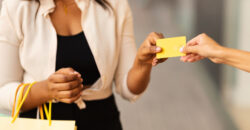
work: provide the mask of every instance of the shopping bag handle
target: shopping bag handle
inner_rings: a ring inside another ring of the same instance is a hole
[[[14,123],[19,114],[21,108],[23,104],[26,99],[31,88],[36,82],[31,83],[33,84],[24,84],[21,92],[18,99],[17,106],[17,110],[13,117],[12,121],[10,122],[13,123]],[[22,99],[22,94],[24,90],[27,85],[28,85],[30,86],[27,88],[27,89],[25,93],[23,98]]]
[[[19,114],[21,108],[29,93],[31,88],[32,88],[35,83],[36,85],[36,82],[34,82],[31,84],[20,84],[17,89],[15,95],[15,99],[13,107],[12,114],[13,119],[12,119],[11,123],[14,123]],[[49,122],[49,126],[51,126],[52,122],[51,121],[52,114],[51,116],[52,110],[52,101],[49,101],[49,112],[46,105],[47,104],[44,104],[44,108],[46,115],[47,118]],[[39,108],[40,110],[41,118],[44,119],[43,112],[43,110],[41,106]],[[20,89],[21,87],[21,90],[18,98],[17,105],[16,102],[16,97],[19,89]],[[29,86],[26,91],[23,97],[23,94],[24,90],[28,85],[29,85]],[[17,106],[17,108],[15,108],[15,103]],[[15,112],[16,109],[16,114]]]

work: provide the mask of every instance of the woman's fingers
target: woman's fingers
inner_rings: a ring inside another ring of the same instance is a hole
[[[160,39],[164,38],[163,34],[154,32],[152,33],[150,33],[146,40],[144,42],[139,49],[137,54],[137,58],[136,58],[138,62],[137,63],[143,64],[147,64],[147,65],[149,64],[154,66],[158,64],[158,63],[162,63],[162,61],[166,61],[164,60],[160,60],[161,62],[158,62],[158,60],[154,59],[156,56],[156,54],[161,52],[163,48],[156,46],[156,42],[159,38]]]
[[[72,98],[76,96],[83,91],[83,85],[81,85],[71,90],[65,91],[59,91],[57,95],[57,99],[61,99]]]
[[[195,62],[203,59],[205,58],[197,54],[189,54],[189,55],[181,57],[181,61],[186,62],[192,62],[190,63]]]
[[[56,90],[61,91],[65,91],[74,89],[78,87],[82,84],[83,80],[82,79],[78,79],[73,81],[62,83],[56,83],[52,86],[54,86]]]
[[[185,56],[181,57],[181,61],[185,62],[189,62],[187,61],[195,55],[192,54],[188,54]]]
[[[168,58],[159,59],[155,58],[154,58],[152,62],[152,66],[155,66],[166,61]]]
[[[151,56],[156,54],[157,53],[161,52],[162,50],[162,48],[157,46],[156,47],[156,42],[157,40],[162,38],[164,37],[163,34],[154,32],[152,33],[150,33],[147,39],[144,43],[143,45],[142,43],[142,54],[145,55],[149,55]]]
[[[155,46],[149,46],[145,48],[144,51],[144,55],[150,55],[158,53],[162,51],[163,50],[159,47]]]
[[[158,62],[158,64],[161,63],[165,62],[168,58],[162,58],[164,59],[159,59]]]
[[[156,41],[159,39],[165,38],[163,37],[165,36],[161,33],[160,33],[153,32],[149,34],[148,38],[147,38],[151,46],[152,45],[156,45]]]
[[[157,57],[156,59],[155,57],[152,62],[152,66],[156,66],[158,61]]]
[[[195,45],[193,46],[185,46],[182,50],[182,52],[187,54],[192,53],[198,54],[199,52],[199,46],[197,45],[198,46]]]
[[[81,77],[81,74],[73,69],[74,68],[67,67],[69,68],[62,68],[60,69],[56,72],[55,73],[60,74],[71,75],[69,74],[74,75],[78,75],[76,76]]]
[[[56,73],[64,74],[68,74],[73,73],[71,74],[77,73],[74,69],[69,67],[70,68],[62,68],[55,72]]]
[[[78,78],[79,78],[77,74],[66,74],[68,75],[64,74],[56,73],[54,74],[49,77],[49,81],[51,82],[58,83],[63,83],[72,81],[77,79]]]
[[[81,93],[76,96],[71,98],[66,98],[58,100],[64,103],[70,104],[73,103],[81,97]]]

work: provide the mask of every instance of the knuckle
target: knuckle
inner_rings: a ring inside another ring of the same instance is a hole
[[[71,89],[75,86],[71,83],[69,83],[68,86],[69,89]]]
[[[51,82],[54,80],[54,75],[50,75],[52,76],[49,76],[48,81]]]
[[[66,75],[62,75],[62,79],[63,81],[67,81],[67,79],[68,79]]]
[[[79,87],[77,91],[78,92],[80,93],[81,92],[83,88],[81,87]]]
[[[68,71],[74,71],[73,68],[69,67],[65,69]]]
[[[74,95],[73,91],[70,91],[69,93],[69,97],[73,97]]]
[[[77,84],[81,84],[82,83],[80,78],[79,80],[78,78],[77,83]]]
[[[81,84],[81,81],[78,81],[76,84],[76,86],[81,86],[82,82]]]
[[[159,34],[160,38],[164,38],[164,34],[161,33]]]
[[[66,68],[61,68],[57,71],[56,72],[56,73],[60,73],[64,71],[65,69]]]
[[[146,54],[149,50],[149,48],[147,47],[143,47],[142,50],[142,55]]]
[[[208,36],[207,35],[206,33],[203,33],[199,36],[204,37]]]
[[[56,89],[54,85],[50,85],[49,89],[52,91],[55,91]]]
[[[147,47],[148,46],[144,45],[140,48],[143,50],[147,49]]]
[[[153,32],[150,34],[154,35],[157,35],[157,32]]]
[[[155,36],[156,34],[156,32],[151,32],[149,35],[149,37]]]
[[[144,55],[150,53],[151,52],[151,48],[149,47],[148,47],[144,49]]]
[[[65,96],[66,98],[70,98],[71,96],[71,92],[70,91],[66,93]]]

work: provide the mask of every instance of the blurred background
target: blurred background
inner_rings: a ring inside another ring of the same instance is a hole
[[[171,58],[165,63],[154,68],[150,85],[148,89],[134,105],[123,100],[118,95],[116,98],[120,108],[123,125],[125,130],[239,130],[250,130],[250,74],[240,71],[228,66],[214,64],[207,60],[192,64],[179,62],[179,58]],[[135,35],[138,47],[150,32],[154,31],[164,33],[165,37],[186,36],[190,39],[201,33],[206,33],[212,37],[221,44],[228,47],[250,51],[250,0],[129,0],[133,12],[134,18]]]
[[[192,64],[179,62],[179,58],[171,58],[165,63],[154,68],[150,85],[148,89],[136,103],[130,103],[120,98],[117,94],[116,97],[121,114],[121,119],[123,124],[124,130],[239,130],[250,130],[250,94],[250,74],[240,71],[228,66],[214,64],[207,60]],[[201,33],[206,33],[212,37],[221,44],[225,46],[245,50],[250,51],[250,0],[129,0],[133,12],[134,18],[135,35],[138,47],[150,32],[160,32],[164,33],[165,37],[186,36],[190,39]]]

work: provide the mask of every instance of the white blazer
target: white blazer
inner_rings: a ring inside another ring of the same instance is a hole
[[[51,74],[55,72],[57,47],[57,35],[48,14],[54,11],[55,5],[53,0],[41,0],[40,4],[32,0],[3,0],[0,18],[0,113],[10,114],[14,100],[14,96],[17,86],[21,83],[30,83],[34,81],[39,81],[47,79]],[[132,14],[127,0],[108,0],[114,9],[114,12],[110,12],[104,9],[93,0],[75,0],[82,13],[82,27],[94,57],[101,76],[99,80],[89,89],[84,91],[82,97],[83,100],[94,100],[108,98],[112,93],[112,85],[114,80],[116,91],[126,99],[133,101],[139,96],[131,93],[127,86],[127,75],[129,70],[132,66],[136,53],[136,48],[133,31]]]

